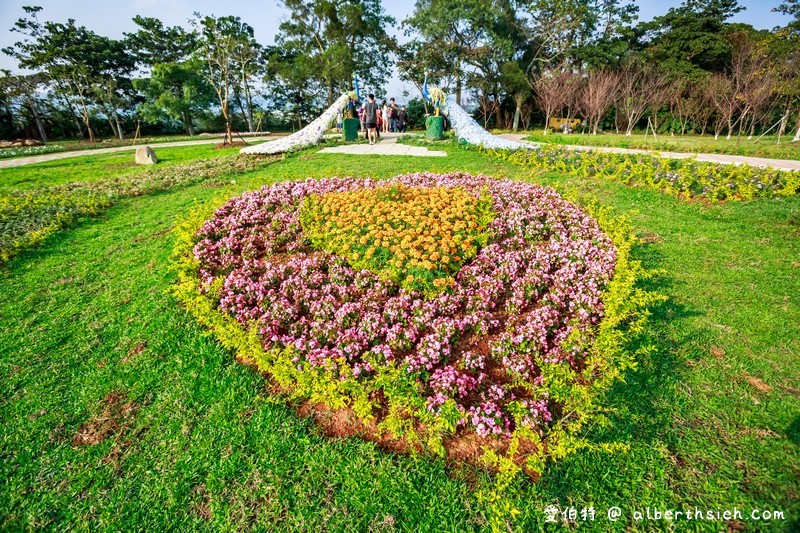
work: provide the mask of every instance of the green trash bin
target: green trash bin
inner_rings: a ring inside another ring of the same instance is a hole
[[[342,131],[344,141],[354,141],[358,140],[358,136],[359,126],[360,122],[358,118],[344,118],[343,123],[343,127]]]
[[[429,116],[426,120],[426,137],[431,140],[438,140],[443,138],[443,116]]]

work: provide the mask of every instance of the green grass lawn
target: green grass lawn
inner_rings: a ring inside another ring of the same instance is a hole
[[[56,160],[37,164],[0,169],[0,192],[16,189],[32,189],[74,182],[92,182],[114,176],[122,176],[147,172],[154,167],[135,164],[133,150],[116,153],[91,155]],[[239,154],[239,148],[214,149],[214,145],[204,144],[191,146],[162,148],[157,149],[156,154],[159,159],[159,166],[176,164],[201,158],[231,156]]]
[[[541,129],[527,132],[526,140],[571,145],[601,146],[664,151],[699,153],[714,153],[779,159],[800,160],[800,143],[791,143],[792,135],[782,136],[780,145],[776,144],[777,136],[767,135],[755,144],[756,136],[751,141],[744,137],[738,140],[735,136],[728,140],[723,136],[715,141],[713,135],[676,135],[662,134],[654,138],[652,134],[646,136],[638,132],[628,137],[623,134],[605,133],[596,135],[576,133],[571,134],[551,133],[544,135]]]
[[[507,493],[521,513],[511,527],[525,532],[545,528],[543,510],[547,504],[596,508],[595,524],[577,522],[581,530],[667,530],[670,524],[632,520],[632,511],[646,507],[724,509],[784,511],[788,519],[769,523],[743,522],[752,530],[790,531],[800,524],[800,198],[705,206],[642,188],[554,174],[529,175],[527,170],[449,144],[447,158],[360,157],[304,151],[259,170],[233,176],[234,184],[217,180],[118,201],[105,214],[50,237],[43,245],[14,258],[0,274],[0,529],[237,529],[319,531],[472,531],[486,528],[486,506],[474,494],[492,486],[492,476],[473,467],[456,467],[435,459],[393,455],[356,439],[330,440],[268,393],[262,377],[227,354],[168,294],[176,276],[169,269],[174,221],[200,202],[229,197],[279,180],[339,175],[387,177],[411,171],[463,171],[535,181],[599,200],[628,216],[644,242],[634,252],[649,268],[664,271],[649,284],[670,298],[653,311],[650,340],[657,348],[609,397],[613,426],[591,429],[592,441],[629,443],[629,453],[579,452],[548,466],[538,483],[518,477]],[[122,155],[73,158],[70,165],[0,170],[0,190],[117,176],[113,161]],[[683,522],[678,530],[718,531],[739,526],[722,522]],[[171,148],[175,162],[208,156],[209,147]],[[622,507],[623,519],[612,523],[605,518],[610,506]],[[81,430],[104,437],[99,444],[82,444]]]
[[[211,136],[201,135],[174,135],[156,136],[140,138],[135,141],[131,138],[120,140],[114,137],[90,144],[87,140],[71,139],[64,139],[52,140],[42,146],[24,147],[0,148],[0,160],[61,152],[91,150],[123,146],[143,145],[147,144],[205,140],[212,141],[223,137],[225,133],[218,133]]]

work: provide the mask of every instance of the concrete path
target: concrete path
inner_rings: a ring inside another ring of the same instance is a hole
[[[409,156],[424,157],[428,156],[437,157],[446,157],[447,153],[443,151],[438,151],[430,150],[426,147],[414,146],[398,144],[397,140],[400,135],[399,133],[381,133],[381,141],[374,145],[364,144],[350,144],[333,147],[324,148],[317,153],[335,153],[359,155],[388,155]]]
[[[189,146],[207,144],[218,144],[222,141],[221,137],[201,140],[155,143],[152,144],[142,143],[135,145],[121,146],[108,148],[88,149],[64,152],[58,152],[27,157],[4,159],[0,159],[0,169],[26,165],[74,157],[83,156],[112,153],[126,151],[132,151],[141,146],[147,145],[154,149],[159,148]],[[246,137],[246,141],[274,140],[277,136],[259,136],[257,137]]]
[[[575,150],[630,154],[649,154],[674,159],[685,159],[694,158],[698,161],[726,164],[744,164],[752,166],[791,171],[800,171],[800,161],[762,158],[757,157],[717,154],[704,154],[675,152],[655,151],[609,147],[566,145],[558,145],[570,149]],[[527,144],[531,144],[522,140],[527,134],[501,134],[500,137]]]

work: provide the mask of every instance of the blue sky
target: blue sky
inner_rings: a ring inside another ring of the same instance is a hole
[[[40,17],[44,20],[65,21],[70,18],[100,34],[115,38],[122,37],[123,32],[135,31],[135,26],[131,19],[136,15],[158,17],[168,25],[185,25],[195,11],[205,14],[224,15],[238,15],[254,28],[257,39],[263,44],[272,44],[280,22],[289,13],[276,1],[230,0],[222,3],[217,0],[70,0],[0,0],[0,48],[8,46],[19,40],[19,35],[9,31],[15,20],[23,16],[22,5],[38,5],[43,7]],[[755,28],[771,28],[785,23],[787,18],[771,11],[781,0],[745,0],[739,2],[747,8],[731,20],[752,24]],[[640,20],[647,20],[664,13],[671,7],[680,5],[681,0],[637,0]],[[400,22],[413,11],[414,0],[382,0],[386,11]],[[387,85],[388,92],[402,100],[402,91],[407,90],[413,94],[414,89],[400,82],[393,71]],[[14,61],[0,53],[0,68],[14,71],[16,67]],[[406,39],[396,27],[393,32],[402,42]]]

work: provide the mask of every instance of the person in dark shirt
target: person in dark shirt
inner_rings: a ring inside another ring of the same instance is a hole
[[[368,101],[364,106],[364,120],[367,131],[367,135],[370,145],[374,145],[377,140],[377,115],[380,111],[378,104],[375,100],[374,94],[368,94]]]
[[[406,124],[408,119],[408,114],[406,108],[406,106],[402,106],[398,114],[398,128],[400,132],[405,132],[406,128]]]
[[[399,132],[398,119],[399,109],[395,102],[395,98],[391,98],[389,105],[389,131],[394,132]]]

